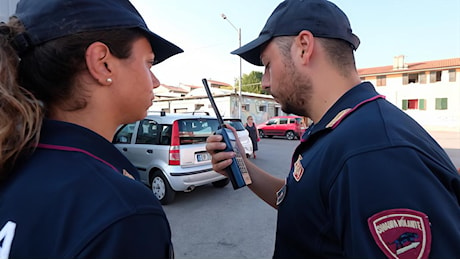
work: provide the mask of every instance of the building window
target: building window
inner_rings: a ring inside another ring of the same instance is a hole
[[[405,110],[426,110],[426,100],[424,99],[404,99],[406,100],[402,100],[402,109]]]
[[[250,105],[248,104],[243,104],[242,106],[242,110],[247,111],[251,110],[250,109]]]
[[[418,99],[410,99],[412,100],[408,100],[408,109],[417,109],[418,107]]]
[[[386,86],[386,76],[384,75],[382,76],[377,76],[377,86]]]
[[[195,104],[195,111],[197,111],[201,109],[203,106],[204,108],[204,104]]]
[[[274,116],[278,116],[282,113],[279,112],[281,112],[281,108],[279,107],[275,107]]]
[[[454,69],[450,69],[449,72],[449,82],[456,82],[456,70]]]
[[[441,77],[442,71],[431,71],[430,74],[430,83],[439,82],[441,81]]]
[[[419,81],[419,74],[417,73],[411,73],[409,74],[408,75],[408,81],[409,85],[411,83],[418,83]]]
[[[448,99],[446,98],[436,98],[435,103],[436,101],[436,105],[435,109],[438,110],[447,110],[448,108]]]
[[[183,113],[187,112],[187,108],[175,108],[174,111],[174,113]]]
[[[263,106],[259,106],[259,112],[266,112],[267,110],[267,106],[265,105],[261,105]]]
[[[422,84],[426,84],[426,72],[420,72],[419,75],[419,83]]]

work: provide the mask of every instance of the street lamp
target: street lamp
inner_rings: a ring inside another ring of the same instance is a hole
[[[239,80],[238,107],[238,116],[241,120],[241,115],[242,97],[241,91],[242,83],[242,59],[240,56],[239,61]],[[221,16],[224,20],[228,21],[231,26],[238,32],[238,35],[239,47],[241,47],[241,28],[239,28],[235,27],[227,17],[226,15],[222,13]]]

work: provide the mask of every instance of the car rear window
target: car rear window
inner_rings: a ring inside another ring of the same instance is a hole
[[[180,144],[188,144],[201,143],[206,142],[207,137],[211,135],[217,130],[219,125],[217,119],[199,118],[201,119],[186,119],[178,120],[179,132]]]

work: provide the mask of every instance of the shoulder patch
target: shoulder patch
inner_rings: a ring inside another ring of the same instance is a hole
[[[368,225],[371,233],[375,241],[379,247],[385,254],[387,257],[396,259],[401,258],[405,259],[428,258],[431,247],[431,233],[429,220],[426,214],[414,210],[406,209],[393,209],[383,211],[371,216],[368,220]]]
[[[304,172],[304,169],[302,165],[301,161],[303,158],[300,154],[294,166],[293,176],[296,181],[299,182]]]

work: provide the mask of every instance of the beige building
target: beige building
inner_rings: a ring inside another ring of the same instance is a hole
[[[203,112],[207,112],[211,115],[215,115],[213,109],[203,86],[192,90],[184,96],[180,97],[168,97],[156,98],[148,111],[164,111],[170,113],[187,113],[200,111]],[[256,123],[262,123],[274,116],[281,115],[285,115],[285,113],[281,111],[280,106],[270,95],[257,94],[242,92],[241,101],[241,118],[243,122],[246,122],[246,118],[250,115],[254,118]],[[238,118],[238,103],[239,98],[238,94],[231,90],[214,87],[211,87],[211,91],[214,97],[217,106],[218,106],[220,114],[224,117]],[[158,95],[154,89],[155,95]]]
[[[363,81],[369,81],[373,83],[378,92],[386,96],[386,99],[407,113],[428,130],[437,130],[460,131],[460,58],[409,63],[405,63],[403,54],[395,57],[393,65],[379,67],[358,69],[358,71]]]

